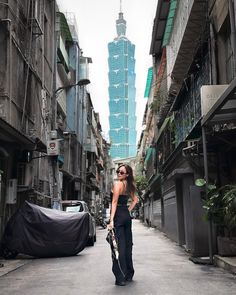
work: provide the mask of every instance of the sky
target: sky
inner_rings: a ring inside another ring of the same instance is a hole
[[[92,64],[90,64],[90,82],[89,89],[95,112],[99,113],[103,133],[106,139],[108,139],[109,125],[109,110],[108,103],[109,99],[108,92],[108,43],[113,41],[116,36],[116,22],[120,8],[120,0],[57,0],[58,5],[61,12],[73,12],[75,15],[78,29],[79,39],[79,46],[83,51],[83,55],[92,58]],[[126,36],[135,46],[135,54],[136,64],[135,68],[136,76],[136,94],[137,138],[137,142],[141,133],[143,115],[147,100],[144,96],[148,69],[152,64],[152,58],[149,52],[150,48],[153,24],[158,0],[122,0],[122,12],[127,23]]]

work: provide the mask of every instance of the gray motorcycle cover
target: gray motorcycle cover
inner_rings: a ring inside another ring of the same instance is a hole
[[[20,253],[32,256],[41,257],[54,257],[75,255],[83,250],[86,246],[89,235],[89,213],[69,213],[62,211],[45,208],[30,203],[26,201],[23,206],[19,208],[17,212],[11,217],[6,226],[5,231],[1,240],[1,252],[7,249],[9,251],[13,253]]]

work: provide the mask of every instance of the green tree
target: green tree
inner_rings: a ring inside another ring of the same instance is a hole
[[[143,176],[136,176],[135,178],[135,182],[137,190],[139,196],[141,197],[143,193],[143,190],[145,190],[147,186],[148,183],[145,177]]]

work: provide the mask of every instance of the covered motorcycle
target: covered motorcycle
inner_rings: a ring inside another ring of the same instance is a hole
[[[19,253],[37,257],[54,257],[75,255],[83,250],[86,246],[89,236],[89,214],[85,212],[81,213],[70,213],[46,208],[30,203],[26,201],[23,206],[19,208],[15,214],[11,217],[6,226],[2,239],[1,238],[0,253],[6,258],[11,258]]]

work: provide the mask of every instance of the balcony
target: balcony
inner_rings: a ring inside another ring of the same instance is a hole
[[[177,9],[176,13],[175,22],[173,29],[171,38],[169,43],[167,47],[167,59],[168,61],[167,66],[168,86],[168,92],[174,96],[178,94],[181,87],[181,83],[186,76],[190,66],[192,62],[192,58],[197,47],[203,34],[206,30],[207,1],[197,0],[179,0],[178,3],[178,7],[182,9]]]
[[[156,172],[155,166],[156,162],[156,148],[154,147],[149,147],[146,152],[146,154],[145,158],[144,165],[146,172],[146,177],[148,180],[152,178],[152,177]]]
[[[160,55],[162,51],[162,48],[163,36],[165,32],[166,24],[168,16],[170,4],[170,0],[165,0],[163,1],[158,1],[158,5],[155,18],[154,21],[152,36],[152,40],[150,50],[150,54],[155,55]]]
[[[201,119],[201,99],[200,90],[203,85],[209,85],[209,63],[208,55],[206,55],[201,65],[198,65],[200,68],[195,75],[190,75],[188,80],[185,80],[179,93],[172,107],[175,112],[175,145],[176,147],[187,138],[198,123]]]
[[[175,149],[174,138],[173,125],[174,121],[174,117],[173,116],[171,117],[167,117],[161,127],[158,133],[158,135],[156,139],[157,151],[157,167],[158,171],[162,171],[162,166],[167,160],[173,152]]]

